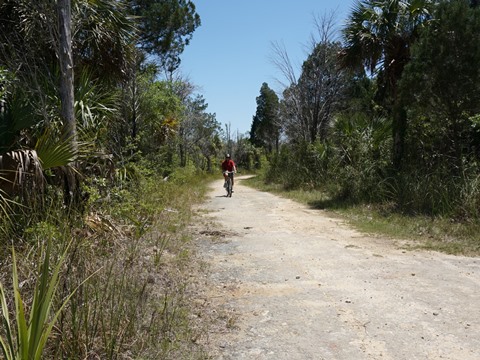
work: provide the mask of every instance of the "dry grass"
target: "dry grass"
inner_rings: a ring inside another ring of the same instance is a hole
[[[49,342],[45,359],[203,359],[207,358],[201,339],[204,335],[203,325],[198,316],[202,311],[192,299],[195,294],[195,283],[193,275],[199,271],[191,246],[192,235],[188,227],[192,217],[192,204],[201,200],[206,188],[205,181],[190,181],[195,178],[185,175],[182,180],[158,183],[153,179],[146,181],[129,192],[124,191],[118,201],[97,207],[93,206],[87,215],[73,223],[51,216],[49,221],[32,224],[23,240],[18,245],[20,282],[27,293],[30,286],[29,278],[36,265],[34,255],[40,244],[50,238],[59,251],[68,240],[74,239],[62,272],[57,305],[73,289],[81,285],[66,307]],[[0,266],[4,278],[8,278],[11,261],[4,250]],[[96,272],[94,276],[81,286],[83,279]]]

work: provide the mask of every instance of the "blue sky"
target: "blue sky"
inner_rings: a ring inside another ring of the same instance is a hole
[[[181,73],[198,87],[198,93],[202,94],[209,105],[207,111],[216,114],[217,120],[223,125],[230,123],[232,132],[247,133],[250,129],[253,116],[256,110],[256,100],[263,82],[267,82],[276,92],[282,89],[277,80],[282,79],[282,75],[273,63],[271,59],[274,54],[272,47],[273,42],[282,43],[294,65],[299,68],[308,55],[307,50],[311,35],[316,33],[313,17],[334,11],[339,25],[343,25],[355,0],[336,1],[328,0],[194,0],[197,12],[201,16],[202,25],[194,32],[192,41],[186,48],[182,56]]]

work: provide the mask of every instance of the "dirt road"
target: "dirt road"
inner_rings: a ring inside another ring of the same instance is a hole
[[[214,184],[209,199],[204,205],[204,227],[199,243],[201,256],[209,263],[210,268],[207,282],[210,286],[208,296],[209,308],[217,314],[223,325],[211,330],[209,341],[214,359],[283,359],[287,360],[324,359],[331,360],[392,359],[396,360],[433,359],[480,360],[480,259],[450,256],[438,253],[405,251],[391,240],[367,237],[349,228],[340,220],[331,217],[319,210],[312,210],[291,201],[245,187],[238,180],[233,198],[226,198],[220,182]]]

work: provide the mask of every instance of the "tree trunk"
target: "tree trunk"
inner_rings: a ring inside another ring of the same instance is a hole
[[[71,26],[71,0],[58,0],[57,4],[58,8],[59,35],[60,39],[59,50],[59,60],[61,73],[60,80],[61,115],[63,121],[66,134],[72,143],[74,149],[77,150],[77,140],[76,125],[74,111],[74,90],[73,85],[74,81],[72,49]]]
[[[58,55],[61,73],[60,78],[61,117],[64,123],[64,128],[65,134],[71,143],[72,149],[76,152],[78,147],[77,140],[76,124],[74,112],[74,83],[73,60],[72,49],[71,26],[71,0],[58,0],[57,5],[59,33],[59,48]],[[66,204],[80,204],[80,191],[79,180],[75,172],[68,168],[64,168],[64,173],[64,200]]]

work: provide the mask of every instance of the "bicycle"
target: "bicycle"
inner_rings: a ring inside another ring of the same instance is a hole
[[[232,196],[233,188],[233,176],[234,172],[232,171],[226,171],[223,173],[228,175],[226,181],[226,186],[225,188],[227,192],[227,197],[231,197]]]

